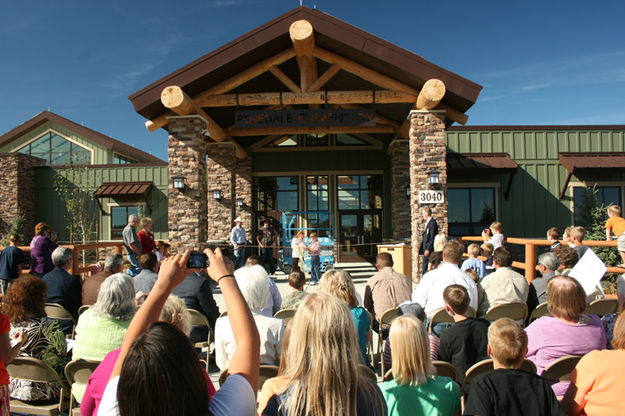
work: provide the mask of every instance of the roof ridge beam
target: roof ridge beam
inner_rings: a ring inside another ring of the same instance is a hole
[[[317,79],[317,62],[313,52],[315,45],[314,31],[311,23],[306,20],[297,20],[290,25],[289,34],[293,44],[300,73],[300,87],[303,92],[311,91],[311,86]]]

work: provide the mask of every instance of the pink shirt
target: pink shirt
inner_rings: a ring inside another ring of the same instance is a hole
[[[321,248],[319,240],[315,240],[317,241],[311,241],[308,246],[309,251],[311,256],[319,256]]]

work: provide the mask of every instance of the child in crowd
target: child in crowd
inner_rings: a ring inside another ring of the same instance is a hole
[[[565,228],[565,229],[562,236],[562,241],[569,247],[573,247],[573,244],[571,240],[571,232],[573,228],[573,226],[569,226]]]
[[[467,289],[460,285],[451,285],[444,289],[443,296],[447,312],[454,320],[454,324],[441,334],[441,344],[439,352],[439,359],[452,363],[458,371],[460,376],[460,382],[464,377],[465,372],[474,364],[488,357],[487,347],[488,343],[488,332],[489,322],[482,319],[473,318],[468,315],[469,297]]]
[[[442,262],[442,251],[434,251],[434,252],[430,254],[428,261],[429,262],[428,267],[428,271],[430,271],[436,269]]]
[[[311,232],[310,236],[311,240],[307,247],[310,254],[311,280],[311,285],[316,285],[319,283],[320,273],[320,256],[321,246],[318,240],[316,232]]]
[[[557,227],[552,227],[547,230],[547,240],[551,243],[550,250],[553,250],[562,244],[559,242],[561,236],[560,229]]]
[[[444,233],[441,232],[435,236],[433,246],[434,252],[442,252],[444,247],[447,242],[447,239]]]
[[[165,258],[169,256],[169,253],[168,253],[170,245],[161,240],[157,241],[156,251],[155,255],[156,254],[158,262],[161,263]]]
[[[610,205],[607,209],[609,219],[605,222],[606,236],[606,240],[610,241],[612,232],[617,238],[617,248],[621,257],[622,263],[618,266],[625,267],[625,219],[621,217],[621,208],[617,205]]]
[[[392,323],[389,336],[394,347],[394,353],[392,359],[392,366],[393,380],[382,383],[381,390],[388,407],[388,416],[419,415],[429,415],[452,416],[460,413],[460,389],[457,383],[446,377],[435,375],[435,371],[428,353],[428,339],[424,323],[413,316],[407,315],[396,318]]]
[[[480,279],[478,273],[471,269],[469,269],[464,272],[471,277],[476,284],[478,296],[478,310],[486,310],[489,308],[484,304],[487,302],[486,293],[480,283]]]
[[[9,237],[9,244],[0,254],[0,276],[1,290],[3,297],[10,283],[21,275],[22,267],[25,260],[23,251],[18,246],[20,242],[20,237],[16,234],[11,234]]]
[[[502,247],[504,242],[503,227],[501,222],[494,222],[490,224],[489,230],[485,230],[482,232],[482,236],[484,243],[489,243],[493,245],[493,251],[500,247]]]
[[[528,340],[527,335],[518,323],[508,318],[500,318],[489,327],[488,334],[488,354],[492,357],[494,370],[477,376],[472,383],[464,411],[464,415],[478,415],[482,416],[497,415],[558,415],[562,414],[556,397],[548,382],[536,374],[520,370],[521,365],[527,350]]]
[[[487,274],[494,272],[493,258],[494,246],[490,243],[485,243],[480,246],[480,247],[482,255],[487,259],[484,262],[486,273]]]
[[[283,298],[281,307],[284,309],[293,309],[298,307],[308,294],[303,291],[306,282],[306,278],[304,274],[300,270],[295,272],[291,272],[288,279],[288,284],[294,290]]]
[[[570,234],[570,238],[572,245],[572,247],[577,253],[580,260],[589,248],[589,247],[582,244],[585,236],[585,231],[584,227],[576,226],[571,229]]]
[[[478,244],[473,243],[468,246],[467,251],[468,255],[468,259],[463,262],[461,268],[462,271],[466,271],[470,269],[474,270],[478,275],[480,279],[486,275],[486,271],[484,263],[482,260],[478,259],[478,255],[480,254],[480,248]]]
[[[561,245],[554,250],[554,254],[557,256],[560,263],[560,266],[558,270],[560,274],[564,275],[568,275],[572,268],[576,265],[579,260],[579,256],[575,250],[567,245]]]

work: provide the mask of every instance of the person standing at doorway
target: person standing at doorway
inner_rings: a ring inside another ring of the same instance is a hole
[[[317,232],[312,232],[310,235],[311,240],[307,248],[310,254],[311,276],[311,285],[316,285],[319,283],[320,275],[320,256],[321,246],[317,236]]]
[[[232,229],[230,237],[231,242],[234,248],[234,264],[235,270],[243,266],[245,261],[245,247],[244,247],[247,243],[246,237],[246,233],[243,227],[242,228],[243,222],[240,216],[234,219],[235,227]]]
[[[130,269],[126,272],[129,276],[133,277],[138,274],[141,270],[139,262],[139,256],[141,255],[142,245],[139,239],[136,231],[136,227],[139,223],[138,215],[132,214],[128,218],[128,225],[122,230],[123,242],[127,251],[127,258],[130,263]]]
[[[303,264],[304,251],[306,248],[304,241],[304,231],[298,231],[291,241],[292,257],[292,272],[297,271],[302,271],[300,265],[300,258]]]
[[[418,254],[423,255],[423,264],[422,273],[424,274],[428,272],[429,256],[434,251],[434,240],[438,233],[439,228],[437,222],[431,215],[431,208],[426,206],[420,209],[425,223],[424,230],[422,234],[422,238]]]
[[[273,247],[276,237],[275,232],[271,226],[270,220],[266,218],[262,222],[262,228],[258,231],[256,239],[260,249],[260,255],[262,263],[267,267],[270,275],[275,274],[275,266],[273,256]]]

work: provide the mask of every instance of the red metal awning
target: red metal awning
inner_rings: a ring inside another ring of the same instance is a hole
[[[114,182],[110,183],[103,183],[93,194],[96,198],[128,196],[144,196],[151,186],[153,182]]]
[[[500,171],[513,172],[519,167],[507,153],[447,153],[447,170],[464,170],[487,169],[494,169]]]
[[[603,152],[561,152],[559,155],[559,160],[561,164],[568,172],[566,179],[560,193],[560,199],[563,198],[572,175],[586,172],[590,173],[599,171],[605,169],[625,169],[625,153]]]

